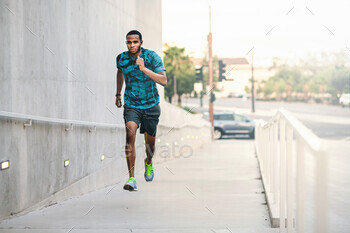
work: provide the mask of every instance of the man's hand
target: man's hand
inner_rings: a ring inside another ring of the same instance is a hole
[[[166,73],[163,71],[159,71],[161,72],[156,73],[146,67],[145,67],[144,63],[144,59],[138,56],[136,63],[140,70],[146,74],[146,75],[159,84],[163,86],[164,86],[167,84],[167,80]]]
[[[136,64],[139,68],[142,72],[145,68],[144,63],[144,59],[139,57],[139,55],[136,61]]]
[[[122,105],[121,96],[117,96],[116,99],[116,103],[115,103],[118,108],[120,108]]]

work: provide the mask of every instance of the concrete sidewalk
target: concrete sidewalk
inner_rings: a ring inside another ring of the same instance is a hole
[[[201,232],[254,233],[278,232],[278,229],[270,228],[270,222],[258,166],[258,162],[254,152],[254,140],[224,139],[207,145],[203,148],[196,151],[188,158],[180,158],[159,164],[155,164],[155,180],[151,183],[145,183],[143,176],[143,168],[137,167],[139,171],[136,175],[139,192],[130,192],[122,189],[123,183],[92,192],[22,216],[9,219],[0,223],[0,233],[17,233],[21,232],[30,233],[51,233],[56,232],[67,233],[148,232],[189,232],[197,233]]]

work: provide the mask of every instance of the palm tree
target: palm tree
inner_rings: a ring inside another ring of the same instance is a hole
[[[165,88],[165,95],[171,103],[172,97],[178,96],[178,102],[181,106],[181,95],[185,93],[190,93],[193,89],[193,84],[195,81],[195,70],[194,66],[190,60],[188,55],[185,55],[185,48],[180,48],[176,46],[169,47],[171,46],[165,45],[166,49],[164,52],[164,63],[167,70],[167,75],[171,78],[168,80],[168,84]]]

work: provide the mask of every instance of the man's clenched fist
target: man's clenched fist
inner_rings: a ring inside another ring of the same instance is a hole
[[[120,108],[122,105],[121,96],[117,96],[116,99],[116,103],[115,103],[118,108]]]
[[[143,71],[145,67],[144,64],[144,59],[139,57],[139,55],[136,61],[136,64],[139,68],[142,72]]]

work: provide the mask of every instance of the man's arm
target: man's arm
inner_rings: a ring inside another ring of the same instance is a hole
[[[122,71],[123,70],[118,69],[117,72],[117,93],[115,94],[120,94],[121,92],[124,81],[124,77]]]
[[[124,77],[122,71],[123,70],[118,69],[117,74],[116,80],[117,86],[117,91],[116,93],[117,95],[121,93],[122,88],[124,81]],[[121,105],[121,96],[116,96],[116,103],[117,107],[121,107],[122,103]]]
[[[167,82],[167,78],[166,73],[165,71],[161,71],[157,73],[156,73],[145,67],[142,71],[153,80],[157,83],[163,86],[166,86]]]
[[[146,67],[145,67],[144,63],[144,59],[139,57],[138,58],[136,62],[136,64],[140,67],[138,68],[142,71],[149,77],[157,83],[163,86],[166,86],[167,82],[167,77],[165,71],[161,71],[157,73],[154,72]]]

